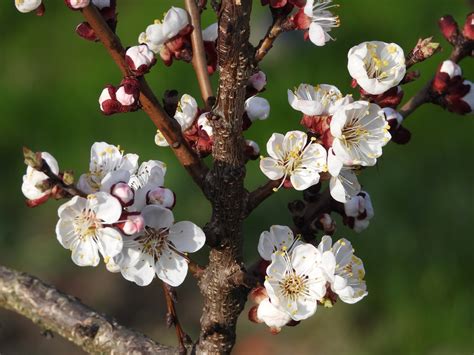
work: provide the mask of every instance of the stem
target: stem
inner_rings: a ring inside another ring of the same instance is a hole
[[[430,92],[432,81],[433,80],[429,80],[425,85],[418,93],[411,97],[409,101],[405,103],[399,111],[399,112],[403,117],[405,119],[422,105],[426,103],[431,102]]]
[[[173,291],[170,286],[163,282],[162,281],[162,286],[167,306],[167,322],[169,327],[173,325],[175,326],[177,336],[179,345],[179,350],[180,354],[186,354],[186,346],[185,344],[190,342],[189,336],[185,333],[180,324],[177,314],[175,306],[175,302],[174,298]]]
[[[270,180],[265,184],[261,186],[249,194],[249,197],[247,205],[246,216],[250,215],[252,211],[258,207],[259,205],[269,197],[275,193],[274,189],[278,187],[281,183],[281,179],[277,180]]]
[[[213,95],[212,88],[207,70],[207,63],[202,34],[200,16],[200,12],[196,4],[196,0],[185,0],[185,5],[191,19],[191,23],[194,28],[191,37],[193,53],[192,64],[196,74],[200,89],[202,98],[207,110],[211,110],[209,106],[210,102],[209,100]]]
[[[274,42],[281,33],[289,30],[289,28],[285,28],[287,16],[277,15],[273,17],[273,23],[269,28],[264,38],[261,40],[256,49],[255,60],[256,62],[260,62],[263,59],[273,46]]]
[[[0,306],[27,317],[42,328],[56,333],[77,345],[87,352],[97,354],[177,354],[177,349],[159,344],[142,334],[119,324],[114,320],[107,317],[82,304],[79,300],[62,292],[32,276],[0,266]]]
[[[169,117],[160,104],[144,77],[139,77],[140,89],[140,101],[143,111],[145,111],[155,125],[163,134],[179,161],[188,172],[196,183],[202,188],[204,183],[203,181],[208,169],[195,152],[193,151],[184,138],[178,123],[173,118]],[[123,76],[131,76],[132,74],[125,60],[125,51],[118,37],[112,31],[94,5],[90,5],[82,10],[83,15],[92,28],[119,68]]]
[[[220,7],[219,30],[217,48],[220,71],[219,91],[216,104],[212,113],[214,118],[212,122],[214,133],[213,155],[214,166],[207,178],[210,199],[212,203],[212,217],[206,228],[206,237],[214,241],[209,258],[209,264],[198,283],[204,299],[203,312],[201,318],[201,333],[197,349],[198,353],[211,354],[226,354],[230,352],[235,342],[237,320],[246,302],[248,288],[239,281],[246,279],[239,274],[245,273],[243,264],[242,245],[243,241],[242,228],[246,197],[244,186],[245,169],[244,144],[242,133],[242,119],[246,90],[246,84],[251,73],[254,49],[249,43],[251,0],[223,0]]]

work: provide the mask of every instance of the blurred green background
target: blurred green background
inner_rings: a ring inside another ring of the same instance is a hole
[[[404,146],[392,144],[386,147],[379,165],[364,172],[361,181],[372,197],[376,213],[368,230],[359,235],[339,225],[336,237],[349,237],[366,267],[369,296],[356,305],[337,304],[333,309],[319,309],[316,316],[294,328],[287,328],[278,336],[270,335],[265,326],[249,323],[245,313],[240,317],[237,354],[472,354],[474,350],[473,234],[474,200],[473,181],[474,125],[473,116],[459,117],[432,106],[424,106],[406,121],[406,125],[413,133],[411,144]],[[113,316],[126,325],[132,326],[167,344],[175,344],[174,331],[164,328],[165,307],[158,281],[146,288],[140,288],[103,268],[78,268],[70,260],[70,254],[57,243],[54,231],[58,202],[52,201],[35,209],[26,208],[20,189],[24,168],[21,152],[22,145],[52,153],[64,169],[74,169],[78,175],[88,168],[90,145],[97,140],[119,144],[128,152],[138,153],[143,160],[160,159],[169,165],[166,184],[177,193],[176,219],[204,225],[209,217],[210,208],[168,149],[157,148],[153,142],[155,128],[143,112],[107,117],[99,113],[97,99],[105,83],[118,84],[121,78],[117,69],[101,46],[81,40],[74,34],[74,28],[81,20],[80,14],[67,10],[61,1],[46,1],[46,16],[41,18],[16,12],[12,1],[2,1],[0,8],[0,155],[1,163],[0,263],[35,275],[78,297],[92,307]],[[449,12],[463,23],[466,14],[472,10],[465,0],[407,0],[389,1],[369,0],[351,1],[339,0],[342,27],[332,32],[337,40],[320,49],[303,40],[301,33],[283,35],[262,65],[270,83],[264,95],[272,103],[272,115],[267,121],[256,123],[246,134],[264,147],[270,133],[298,129],[299,115],[287,105],[286,90],[302,82],[335,84],[344,92],[352,92],[346,66],[346,54],[349,48],[365,40],[395,41],[408,51],[419,37],[435,36],[446,50],[431,60],[418,66],[422,73],[421,80],[406,86],[406,98],[416,92],[432,74],[441,60],[447,57],[450,49],[437,30],[437,19]],[[81,354],[80,350],[57,336],[48,340],[30,321],[0,309],[0,354]],[[120,0],[118,32],[125,46],[135,44],[139,33],[171,5],[182,6],[182,1]],[[247,261],[256,257],[256,245],[259,234],[273,224],[292,224],[286,209],[287,202],[299,197],[295,191],[280,191],[262,205],[245,223]],[[191,65],[177,62],[170,69],[158,64],[147,78],[158,94],[169,88],[200,97]],[[196,339],[201,305],[194,279],[190,277],[179,290],[178,312],[186,330]],[[252,42],[257,44],[270,22],[268,10],[255,0]],[[247,186],[252,189],[265,181],[255,162],[249,162]],[[467,78],[474,79],[474,65],[468,59],[462,64]],[[204,17],[205,26],[214,22],[214,14],[208,10]]]

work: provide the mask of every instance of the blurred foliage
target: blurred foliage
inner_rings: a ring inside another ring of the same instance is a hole
[[[271,336],[263,325],[250,324],[243,313],[239,325],[239,344],[234,352],[241,354],[444,354],[473,353],[474,322],[472,265],[473,171],[472,160],[474,123],[472,117],[456,116],[427,104],[405,122],[414,135],[407,146],[388,145],[378,166],[364,172],[361,181],[372,197],[377,214],[367,231],[359,236],[340,225],[336,237],[349,237],[366,267],[369,296],[357,305],[338,304],[332,309],[319,309],[315,317],[294,328],[287,328],[278,336]],[[81,21],[80,13],[67,10],[62,1],[50,1],[44,18],[16,13],[12,1],[3,1],[0,7],[0,133],[0,157],[2,164],[0,219],[0,263],[34,274],[81,298],[84,302],[166,343],[175,344],[173,331],[164,328],[164,305],[157,282],[144,290],[107,271],[103,267],[82,269],[70,262],[69,255],[55,240],[56,210],[60,203],[54,201],[35,209],[27,209],[20,191],[21,180],[24,170],[20,149],[24,145],[53,153],[63,169],[74,169],[78,175],[87,169],[90,145],[97,140],[119,144],[128,152],[137,152],[143,160],[160,159],[169,165],[166,184],[177,193],[176,220],[188,219],[203,226],[209,217],[209,205],[168,150],[157,148],[153,142],[155,128],[143,112],[109,117],[99,114],[97,99],[105,83],[119,84],[119,72],[101,46],[81,40],[74,33],[75,25]],[[421,80],[406,86],[406,97],[410,97],[430,77],[441,60],[448,56],[450,49],[437,30],[437,19],[450,12],[462,23],[469,9],[467,1],[456,0],[340,1],[341,28],[332,31],[337,40],[320,49],[303,40],[301,33],[283,34],[262,65],[270,83],[264,95],[273,104],[270,120],[255,124],[247,134],[263,147],[271,133],[299,129],[299,115],[287,105],[286,90],[302,82],[335,84],[344,92],[352,92],[346,66],[346,52],[354,45],[367,40],[394,41],[409,51],[419,38],[434,35],[446,50],[433,59],[418,66],[422,73]],[[61,339],[47,340],[40,336],[40,330],[27,320],[8,312],[0,311],[0,353],[5,354],[72,354],[81,352]],[[245,223],[245,254],[249,261],[256,257],[256,244],[259,234],[273,224],[291,224],[285,205],[300,195],[294,191],[280,191],[264,203]],[[182,6],[181,1],[119,0],[119,35],[125,45],[135,45],[138,34],[171,5]],[[159,94],[170,87],[200,97],[192,67],[184,63],[175,63],[170,69],[158,64],[147,78]],[[178,307],[185,328],[197,338],[200,302],[194,280],[190,277],[179,292],[181,297]],[[257,44],[270,22],[268,11],[255,0],[252,41]],[[252,189],[265,181],[255,162],[249,162],[247,186]],[[463,65],[467,77],[474,80],[474,65],[466,59]],[[205,26],[216,20],[210,9],[204,16]]]

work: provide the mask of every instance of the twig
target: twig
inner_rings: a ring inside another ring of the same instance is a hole
[[[209,100],[213,95],[212,88],[207,70],[207,63],[201,28],[201,19],[200,12],[196,4],[196,0],[185,0],[185,5],[191,19],[191,23],[193,27],[193,31],[191,37],[193,51],[192,64],[194,68],[199,85],[203,101],[208,111],[211,109]]]
[[[176,295],[172,293],[174,292],[170,286],[164,282],[162,282],[162,286],[167,306],[167,321],[168,327],[175,326],[177,336],[179,344],[179,350],[180,354],[186,354],[187,350],[186,349],[186,343],[191,343],[189,336],[185,333],[180,324],[176,311],[175,307],[175,303]]]
[[[51,169],[47,163],[43,158],[42,160],[42,164],[40,170],[42,172],[46,175],[47,175],[52,185],[54,185],[58,186],[63,190],[72,196],[76,196],[87,197],[87,194],[82,191],[73,185],[68,185],[64,182],[62,178],[57,175],[53,173]]]
[[[55,332],[90,353],[143,354],[177,354],[177,349],[159,344],[137,331],[127,328],[86,306],[77,299],[62,292],[32,276],[0,266],[0,306],[29,318],[45,330]]]
[[[189,270],[196,279],[200,279],[205,269],[205,268],[195,262],[188,257],[187,259],[188,261],[188,266]]]
[[[272,24],[269,28],[264,38],[261,40],[256,49],[255,60],[258,63],[263,59],[273,46],[274,42],[279,35],[283,32],[288,31],[294,29],[293,24],[288,22],[288,18],[286,14],[284,15],[278,14],[280,15],[274,15]]]
[[[422,105],[432,101],[431,98],[430,91],[432,83],[431,79],[419,92],[409,99],[409,101],[405,103],[399,111],[399,112],[403,117],[405,119]]]
[[[149,86],[144,77],[139,77],[140,89],[140,101],[143,111],[145,111],[155,125],[162,133],[180,162],[192,177],[197,184],[202,188],[204,178],[207,173],[208,169],[198,156],[187,143],[182,134],[178,123],[167,115]],[[82,10],[83,15],[107,50],[119,68],[123,76],[130,76],[132,74],[125,60],[125,51],[119,39],[111,30],[95,6],[90,5]]]
[[[265,184],[259,187],[255,190],[250,193],[248,199],[245,216],[251,215],[249,214],[276,191],[273,190],[278,187],[281,183],[281,179],[279,180],[270,180]]]

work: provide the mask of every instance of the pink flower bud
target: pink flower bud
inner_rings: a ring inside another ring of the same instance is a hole
[[[463,33],[464,37],[470,40],[474,40],[474,12],[472,13],[471,13],[467,16],[465,24],[463,29]]]
[[[336,228],[336,225],[330,214],[324,213],[326,214],[322,214],[319,220],[320,223],[323,229],[324,233],[329,234],[335,233],[334,232]]]
[[[117,91],[116,94],[116,98],[119,103],[124,106],[131,106],[135,104],[135,100],[134,96],[125,92],[125,88],[122,86],[120,86]]]
[[[88,22],[81,22],[76,28],[75,32],[81,37],[85,39],[93,42],[98,41],[98,39],[95,33],[95,32],[89,24]]]
[[[174,207],[176,201],[174,192],[169,189],[162,187],[157,187],[148,192],[147,197],[147,203],[150,204],[160,205],[160,206],[171,209]]]
[[[88,6],[90,2],[90,0],[65,0],[66,5],[71,9],[74,10],[78,10],[84,8]]]
[[[99,98],[99,102],[101,111],[106,115],[110,115],[121,111],[121,105],[116,99],[116,92],[114,87],[110,85],[103,89],[103,90]]]
[[[119,226],[119,227],[123,232],[124,233],[128,235],[133,235],[137,233],[139,233],[143,231],[145,226],[145,222],[143,216],[140,214],[129,214],[126,218],[126,220],[122,222]]]
[[[446,15],[440,19],[438,23],[441,31],[444,37],[450,42],[454,41],[454,39],[458,36],[459,32],[458,25],[457,23],[451,15]]]
[[[156,59],[154,53],[149,49],[147,45],[140,45],[134,46],[129,48],[126,53],[126,59],[127,63],[132,71],[137,75],[142,75],[148,72],[152,66],[156,63]]]
[[[123,182],[119,182],[113,186],[112,185],[111,194],[115,197],[125,206],[129,206],[133,203],[134,197],[134,192],[127,183]]]
[[[267,84],[267,80],[266,75],[263,71],[260,71],[254,74],[249,78],[248,85],[253,87],[253,88],[259,92],[263,90]]]

